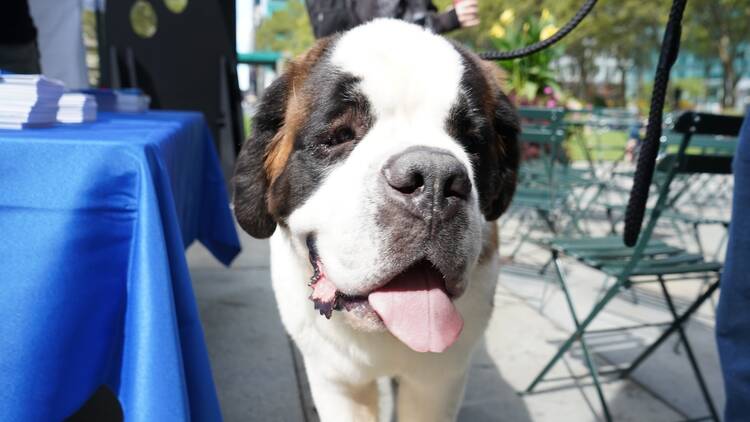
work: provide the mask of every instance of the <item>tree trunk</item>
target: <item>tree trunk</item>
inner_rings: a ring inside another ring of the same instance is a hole
[[[736,82],[739,79],[736,75],[733,63],[730,61],[726,62],[722,59],[722,99],[721,104],[723,109],[734,108],[736,101],[736,97],[735,92]]]
[[[736,55],[736,48],[731,41],[730,37],[726,33],[720,37],[718,48],[718,54],[722,68],[722,97],[721,104],[723,109],[729,108],[733,108],[735,103],[734,82],[736,78],[735,77],[734,60]]]
[[[586,101],[590,102],[592,99],[592,92],[589,81],[589,64],[586,55],[586,51],[582,50],[579,54],[574,55],[575,60],[578,67],[580,79],[580,85],[578,91],[578,96]]]
[[[620,90],[619,88],[620,95],[619,102],[624,108],[627,104],[626,98],[627,82],[627,68],[624,62],[620,61],[618,65],[618,69],[620,73],[621,77],[620,84]]]

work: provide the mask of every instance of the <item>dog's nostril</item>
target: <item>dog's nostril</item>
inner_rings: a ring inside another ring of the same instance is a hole
[[[384,173],[387,182],[392,188],[404,194],[412,194],[424,186],[424,178],[422,174],[415,169],[408,169],[405,171],[394,171],[390,169],[386,169]]]
[[[448,198],[455,197],[466,200],[469,196],[471,191],[471,184],[467,176],[463,173],[448,177],[444,186],[444,197]]]

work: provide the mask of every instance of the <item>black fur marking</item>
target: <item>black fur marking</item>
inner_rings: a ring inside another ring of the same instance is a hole
[[[277,218],[282,220],[289,216],[293,210],[300,206],[319,186],[327,169],[346,159],[373,124],[374,119],[371,113],[370,104],[358,88],[359,79],[351,75],[337,70],[327,63],[322,63],[313,69],[303,89],[308,90],[311,100],[309,117],[301,126],[294,141],[293,150],[285,168],[271,187],[271,194],[278,206],[274,213]],[[352,137],[344,142],[336,137],[341,134],[342,130],[350,132]]]
[[[266,201],[268,186],[267,176],[264,167],[264,161],[267,148],[273,138],[283,125],[289,91],[289,78],[285,75],[278,79],[266,90],[253,121],[254,126],[252,137],[245,142],[238,156],[233,177],[233,190],[234,212],[241,227],[252,236],[258,238],[265,238],[271,236],[277,224],[268,209]]]
[[[283,170],[271,184],[265,171],[264,160],[270,143],[283,125],[291,87],[290,75],[284,74],[266,90],[253,121],[253,134],[243,147],[238,157],[233,180],[234,189],[233,196],[235,214],[242,228],[254,237],[265,238],[273,234],[277,224],[285,225],[285,219],[312,194],[319,185],[326,170],[345,159],[374,123],[369,102],[358,88],[359,79],[349,74],[340,71],[330,64],[329,57],[331,49],[335,43],[334,39],[311,68],[302,86],[292,87],[310,100],[309,115],[296,132],[292,151]]]
[[[478,58],[473,57],[461,46],[453,44],[457,51],[461,54],[465,70],[462,76],[461,89],[458,100],[452,109],[446,122],[446,131],[464,146],[473,162],[475,170],[475,182],[479,192],[481,209],[487,220],[497,219],[509,205],[515,190],[516,180],[520,157],[517,138],[520,128],[518,115],[507,97],[495,84],[489,82],[485,74],[477,63]],[[492,111],[487,112],[488,105],[492,105]]]

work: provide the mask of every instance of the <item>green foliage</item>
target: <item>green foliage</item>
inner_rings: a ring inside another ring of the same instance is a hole
[[[615,89],[606,91],[607,103],[622,106],[626,103],[625,92],[632,91],[640,93],[637,103],[648,104],[649,87],[639,86],[627,91],[623,74],[633,72],[638,76],[638,80],[650,80],[654,68],[671,2],[632,0],[608,1],[603,0],[598,2],[591,14],[552,51],[546,51],[528,59],[502,63],[508,74],[512,88],[525,98],[531,97],[541,86],[555,86],[555,74],[550,68],[551,61],[563,54],[570,58],[567,71],[575,73],[580,82],[568,87],[574,95],[590,103],[602,95],[594,81],[594,75],[600,73],[594,58],[609,57],[616,61],[616,72],[608,76]],[[690,0],[685,15],[681,50],[722,64],[724,97],[721,102],[730,107],[734,102],[733,91],[742,74],[750,68],[750,52],[746,51],[750,43],[750,0]],[[540,24],[540,12],[546,8],[554,18],[554,24],[560,26],[572,17],[585,0],[488,0],[479,2],[480,24],[476,27],[457,30],[447,35],[476,51],[496,49],[506,50],[521,47],[536,41],[544,26]],[[289,7],[276,13],[262,24],[257,35],[258,48],[297,54],[313,44],[313,38],[304,6],[300,0],[289,0]],[[492,34],[503,13],[510,8],[515,12],[515,24],[502,26],[506,33],[501,37]],[[683,89],[690,96],[701,97],[698,84],[691,80]],[[435,0],[436,7],[442,11],[450,7],[453,0]],[[523,33],[523,23],[529,23],[529,30]]]
[[[594,58],[604,56],[615,58],[621,74],[629,70],[634,70],[640,74],[651,68],[660,40],[662,28],[667,16],[668,2],[643,2],[639,0],[623,0],[619,1],[600,1],[588,17],[550,53],[538,53],[538,62],[533,62],[534,58],[507,62],[506,66],[515,90],[520,82],[517,72],[529,71],[536,73],[530,80],[541,79],[541,84],[551,85],[555,75],[550,68],[550,62],[564,54],[570,57],[571,71],[578,75],[582,82],[573,87],[573,94],[590,102],[598,95],[592,81],[598,70]],[[481,23],[478,27],[453,32],[450,36],[479,51],[494,49],[506,50],[525,46],[539,40],[534,38],[544,26],[539,24],[541,12],[546,9],[554,19],[553,24],[560,26],[569,20],[582,5],[584,0],[538,0],[523,2],[504,0],[479,2]],[[492,36],[493,29],[507,10],[513,10],[519,24],[507,29],[503,37]],[[624,103],[625,78],[620,78],[619,97],[615,103]],[[519,25],[529,22],[529,34],[518,33]],[[533,85],[523,89],[526,98],[532,91]],[[443,0],[439,3],[449,4],[450,1]],[[525,64],[515,63],[529,60]]]
[[[686,28],[683,32],[683,42],[684,48],[702,59],[720,63],[722,68],[722,95],[721,102],[724,107],[733,108],[736,104],[734,91],[743,73],[749,69],[748,56],[748,42],[750,38],[750,0],[690,0],[685,11],[685,24]]]
[[[100,63],[98,51],[98,44],[97,25],[95,12],[91,10],[85,9],[82,12],[82,35],[86,52],[86,63],[88,71],[89,84],[93,87],[98,86],[100,77]]]
[[[269,18],[262,22],[256,34],[256,50],[275,51],[285,53],[293,56],[298,55],[314,44],[314,38],[306,10],[303,3],[298,0],[289,0],[286,8],[276,12]]]
[[[682,92],[684,97],[688,99],[700,99],[705,97],[706,95],[707,88],[704,80],[700,78],[682,78],[673,80],[670,85],[674,88],[679,88]]]
[[[519,8],[518,2],[512,2],[508,0],[494,0],[490,1],[479,1],[479,6],[480,24],[476,27],[461,29],[451,32],[448,36],[475,50],[487,50],[493,48],[489,33],[490,28],[497,22],[503,11],[511,7]],[[446,9],[451,6],[453,0],[437,0],[433,2],[441,11]],[[519,3],[525,4],[524,1]]]
[[[560,48],[552,47],[531,56],[516,60],[501,61],[497,63],[507,74],[510,91],[518,98],[531,102],[541,95],[545,87],[551,87],[554,91],[561,92],[550,64],[561,55]],[[553,18],[547,9],[543,10],[541,16],[527,15],[521,19],[516,19],[512,9],[507,9],[489,30],[489,39],[494,49],[502,51],[512,50],[526,46],[547,38],[557,31]]]

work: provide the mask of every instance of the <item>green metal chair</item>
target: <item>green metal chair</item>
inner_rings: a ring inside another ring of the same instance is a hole
[[[518,217],[519,225],[513,237],[519,238],[516,246],[510,256],[512,260],[524,243],[532,237],[537,231],[547,229],[554,233],[556,231],[551,213],[562,206],[566,193],[553,188],[550,183],[553,179],[556,163],[565,135],[563,124],[565,114],[565,110],[561,108],[546,109],[542,108],[522,108],[518,111],[522,119],[522,130],[519,141],[527,148],[538,148],[538,156],[530,159],[524,159],[519,174],[519,181],[514,200],[511,206],[511,213]]]
[[[676,121],[674,131],[683,135],[677,152],[668,154],[657,163],[657,171],[662,173],[662,182],[659,187],[659,194],[637,243],[634,248],[626,248],[620,236],[611,236],[588,238],[555,238],[550,243],[552,259],[559,284],[576,328],[575,332],[564,342],[553,357],[531,383],[525,392],[531,394],[552,368],[576,341],[580,343],[584,360],[602,406],[605,420],[612,420],[601,386],[600,377],[605,374],[599,372],[587,344],[586,335],[602,330],[592,330],[588,327],[614,297],[623,290],[642,283],[658,283],[672,318],[670,322],[618,328],[624,330],[661,325],[667,326],[666,330],[627,367],[606,373],[618,373],[622,378],[631,373],[661,344],[674,332],[678,333],[712,419],[719,421],[717,412],[683,327],[687,320],[712,294],[718,287],[722,265],[716,262],[707,262],[701,254],[693,254],[651,237],[659,219],[671,203],[670,186],[677,175],[688,174],[726,174],[731,172],[731,156],[687,155],[686,151],[693,135],[714,134],[737,136],[742,118],[711,115],[690,112],[682,115]],[[561,263],[561,256],[568,256],[587,266],[598,270],[616,280],[604,293],[585,318],[578,318]],[[667,288],[667,282],[678,279],[711,277],[711,282],[706,290],[680,315],[677,310]]]
[[[566,110],[562,108],[522,108],[518,111],[523,121],[520,141],[530,148],[536,148],[539,156],[524,160],[520,171],[519,182],[514,198],[511,211],[519,218],[519,225],[514,237],[519,239],[509,256],[512,260],[525,242],[572,231],[582,233],[577,216],[580,212],[580,190],[590,185],[592,179],[590,170],[573,168],[568,163],[564,148],[567,132],[565,121]]]
[[[687,240],[691,237],[700,254],[707,254],[699,230],[700,226],[719,225],[728,228],[729,218],[725,213],[714,215],[705,212],[705,208],[723,206],[729,203],[731,195],[731,185],[728,181],[730,177],[724,174],[714,174],[698,173],[696,174],[678,174],[673,182],[671,190],[677,192],[672,198],[668,207],[661,215],[662,220],[669,224],[674,230],[675,235],[682,241],[682,245],[686,247],[693,243]],[[691,139],[687,154],[699,154],[705,156],[733,156],[737,143],[736,138],[721,136],[694,135]],[[611,229],[611,233],[616,233],[616,227],[624,218],[626,207],[624,203],[618,204],[606,204],[605,210]],[[662,149],[664,153],[677,151],[682,140],[682,135],[675,133],[667,133],[662,139]],[[686,237],[684,231],[681,226],[685,226],[693,233]],[[683,205],[688,205],[695,210],[689,212],[683,211]],[[654,185],[657,189],[661,178],[657,176]],[[705,188],[711,186],[710,190]]]

